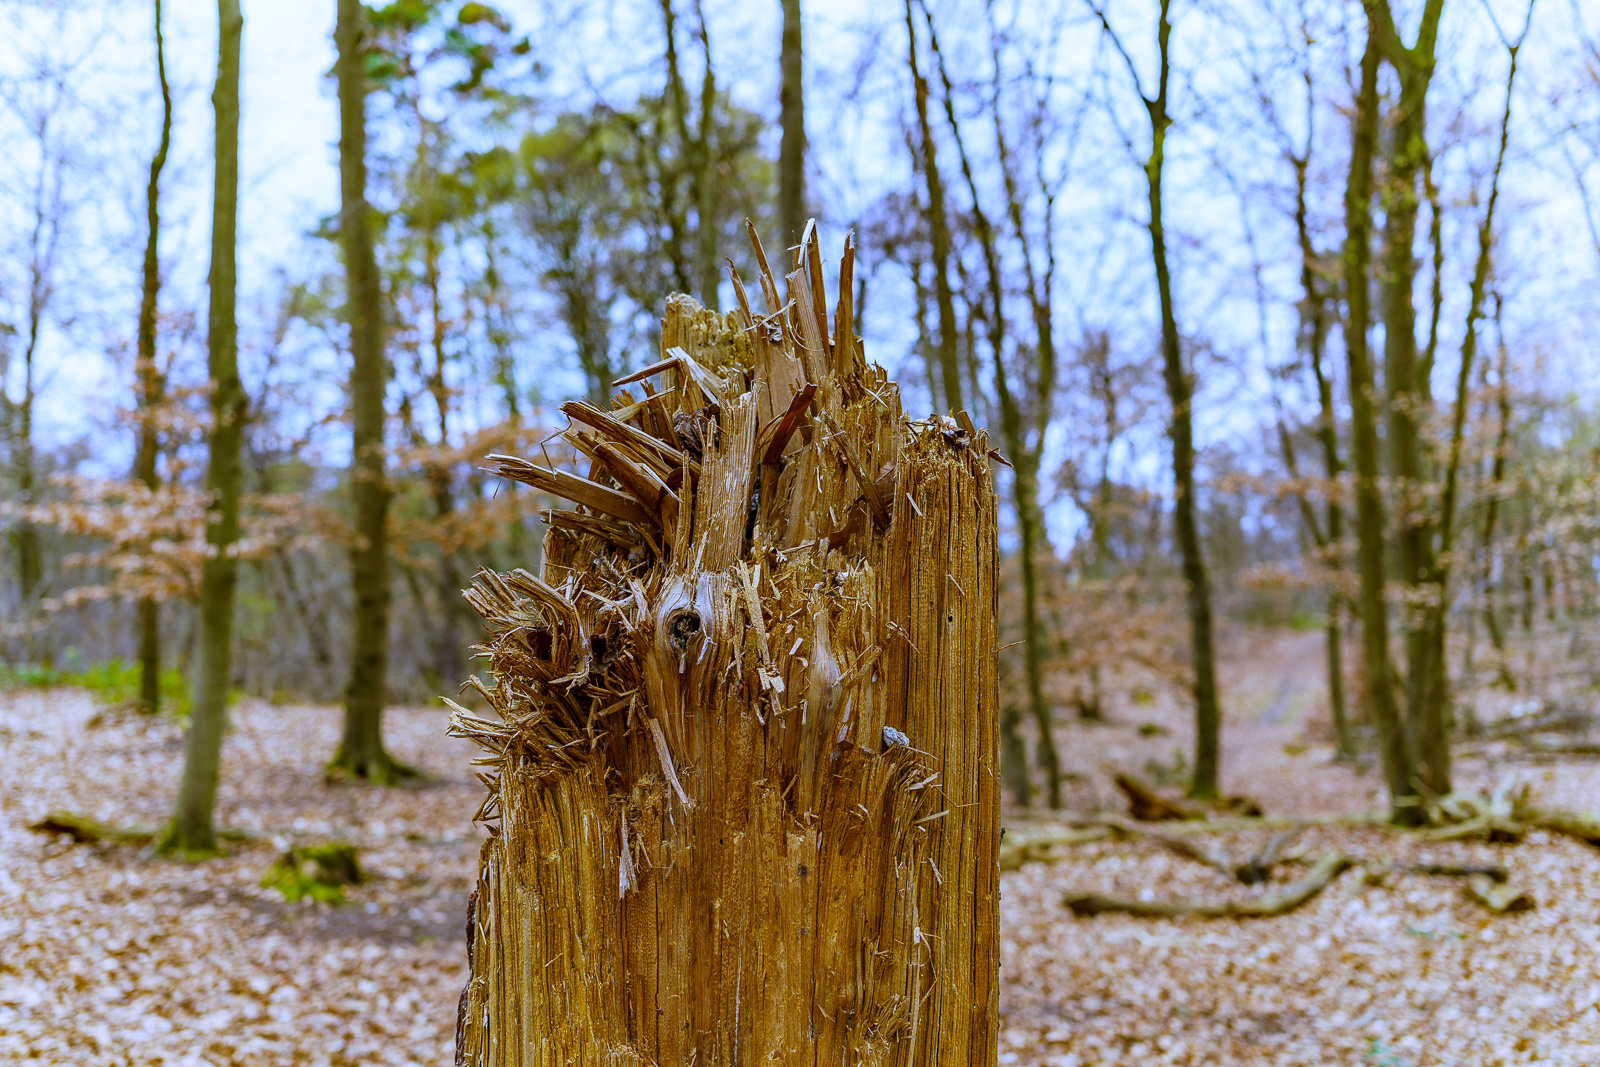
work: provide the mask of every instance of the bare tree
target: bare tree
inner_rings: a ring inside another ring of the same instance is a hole
[[[1034,250],[1024,215],[1024,197],[1001,117],[998,33],[992,33],[994,135],[1006,193],[1004,209],[1024,265],[1025,292],[1035,328],[1031,347],[1033,366],[1018,374],[1020,390],[1013,389],[1013,370],[1006,365],[1007,335],[1006,297],[999,234],[983,204],[954,103],[954,91],[931,16],[923,0],[918,0],[928,31],[930,49],[940,77],[944,115],[952,133],[971,206],[973,222],[986,269],[985,300],[980,309],[986,328],[1004,446],[1014,467],[1012,487],[1019,528],[1025,674],[1030,709],[1038,736],[1038,760],[1046,776],[1049,807],[1059,809],[1062,805],[1060,760],[1052,732],[1052,714],[1043,692],[1044,636],[1039,607],[1040,560],[1051,555],[1039,498],[1039,475],[1047,429],[1052,416],[1057,371],[1052,294],[1056,263],[1054,249],[1054,192],[1039,170],[1034,175],[1043,203],[1042,253]],[[1024,760],[1020,772],[1014,760],[1021,750],[1013,711],[1008,711],[1005,724],[1007,754],[1013,761],[1004,769],[1019,804],[1028,804],[1030,791]],[[1027,154],[1039,167],[1044,145],[1036,143]],[[1042,254],[1042,269],[1034,261]]]
[[[783,15],[781,49],[780,125],[782,133],[778,165],[779,177],[778,209],[781,234],[785,247],[798,243],[806,221],[804,179],[805,142],[801,0],[781,0]]]
[[[944,185],[939,171],[936,147],[928,115],[928,84],[919,67],[917,38],[911,0],[906,0],[905,14],[908,39],[908,62],[912,80],[918,127],[920,164],[927,194],[926,211],[931,247],[933,280],[938,316],[937,360],[946,407],[951,413],[963,410],[958,353],[959,339],[950,274],[951,244]]]
[[[238,538],[241,485],[241,448],[248,405],[238,372],[236,312],[236,227],[238,200],[239,100],[242,18],[238,0],[218,0],[219,44],[217,76],[213,97],[215,117],[215,156],[208,331],[211,424],[207,476],[206,557],[201,567],[199,670],[174,821],[160,844],[163,850],[189,856],[203,856],[216,851],[213,813],[229,691],[237,565],[232,549]]]
[[[1519,53],[1531,25],[1533,0],[1529,0],[1528,15],[1520,35],[1513,41],[1500,34],[1509,56],[1498,148],[1490,178],[1483,216],[1477,228],[1477,249],[1460,354],[1445,463],[1442,496],[1437,517],[1437,543],[1427,580],[1435,588],[1422,629],[1425,641],[1419,669],[1426,673],[1421,685],[1413,684],[1411,690],[1420,694],[1423,706],[1410,708],[1412,717],[1420,721],[1417,729],[1419,762],[1431,769],[1432,777],[1425,782],[1431,788],[1447,792],[1450,780],[1450,719],[1445,649],[1449,586],[1452,567],[1466,411],[1469,401],[1469,385],[1478,346],[1478,337],[1492,264],[1495,216],[1500,194],[1500,183],[1507,151]]]
[[[1395,544],[1399,579],[1417,590],[1432,583],[1436,548],[1423,486],[1428,476],[1423,420],[1431,405],[1428,386],[1434,353],[1433,341],[1419,354],[1414,301],[1416,262],[1414,249],[1421,179],[1430,162],[1425,123],[1427,95],[1435,65],[1435,46],[1444,0],[1425,0],[1416,43],[1408,47],[1400,41],[1387,0],[1367,0],[1368,27],[1398,79],[1400,94],[1390,117],[1392,127],[1380,197],[1384,215],[1380,291],[1384,329],[1384,370],[1389,468],[1397,487]],[[1414,609],[1403,614],[1406,652],[1407,723],[1413,759],[1424,786],[1441,796],[1449,792],[1448,742],[1444,723],[1430,719],[1427,611]]]
[[[154,0],[154,34],[157,74],[162,100],[162,118],[159,144],[150,164],[146,195],[147,237],[143,256],[141,298],[137,332],[136,399],[139,412],[138,439],[133,474],[152,492],[160,487],[156,461],[160,445],[156,414],[164,399],[165,381],[156,359],[157,321],[160,266],[158,247],[160,224],[160,181],[170,146],[172,118],[172,97],[166,73],[161,17],[161,0]],[[140,682],[139,707],[149,714],[159,710],[161,655],[160,611],[159,602],[147,595],[138,602]]]
[[[1345,197],[1346,233],[1343,258],[1346,302],[1345,344],[1351,400],[1351,448],[1354,461],[1360,591],[1367,708],[1377,730],[1383,766],[1391,800],[1391,816],[1396,823],[1415,824],[1422,816],[1414,786],[1412,760],[1391,677],[1388,617],[1385,588],[1384,506],[1380,487],[1375,388],[1369,352],[1372,170],[1379,123],[1378,78],[1381,49],[1379,37],[1369,22],[1360,68],[1360,80],[1352,122],[1352,150]]]
[[[1163,179],[1167,133],[1173,121],[1169,112],[1171,0],[1160,0],[1156,38],[1158,62],[1155,93],[1148,93],[1133,61],[1101,9],[1090,4],[1104,31],[1124,61],[1149,118],[1152,144],[1143,168],[1148,192],[1149,217],[1148,224],[1160,307],[1163,371],[1171,412],[1169,427],[1174,478],[1174,522],[1188,601],[1196,719],[1195,759],[1188,793],[1195,798],[1215,798],[1218,794],[1220,743],[1220,712],[1216,684],[1212,610],[1209,585],[1196,521],[1192,406],[1195,384],[1192,369],[1185,369],[1174,303],[1163,213]]]
[[[339,233],[344,252],[352,365],[350,389],[353,418],[351,482],[355,515],[355,542],[351,550],[352,583],[355,603],[350,678],[345,698],[344,733],[329,769],[381,784],[390,784],[411,772],[385,751],[381,730],[388,655],[390,602],[387,515],[391,491],[386,472],[384,427],[387,360],[384,349],[380,284],[370,229],[370,209],[366,199],[365,32],[361,0],[339,0],[335,33],[337,52],[336,72],[340,110],[340,156],[341,202]]]

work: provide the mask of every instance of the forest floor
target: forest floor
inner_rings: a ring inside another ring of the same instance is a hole
[[[339,739],[337,708],[241,702],[226,742],[218,823],[260,835],[222,859],[194,867],[150,858],[136,846],[78,845],[25,828],[48,811],[66,809],[120,825],[160,822],[168,815],[183,751],[176,725],[101,707],[79,690],[0,692],[0,1062],[87,1065],[449,1064],[458,994],[466,977],[463,920],[483,833],[469,823],[481,797],[466,743],[445,738],[441,708],[395,708],[386,719],[390,749],[433,776],[420,786],[385,790],[324,783],[321,769]],[[1395,874],[1379,886],[1352,870],[1303,908],[1278,918],[1204,921],[1072,916],[1062,897],[1092,892],[1148,899],[1239,897],[1254,892],[1144,839],[1089,842],[1002,876],[1001,1063],[1023,1065],[1380,1065],[1390,1067],[1600,1063],[1600,850],[1536,832],[1518,845],[1427,841],[1369,826],[1309,828],[1295,848],[1401,862],[1500,863],[1539,906],[1522,914],[1494,915],[1462,896],[1460,879]],[[1381,804],[1378,773],[1333,763],[1324,743],[1320,634],[1240,631],[1227,639],[1224,789],[1249,795],[1274,816],[1370,811]],[[1174,695],[1126,684],[1102,725],[1061,724],[1071,809],[1121,808],[1109,781],[1113,768],[1176,782],[1187,743],[1187,713]],[[370,877],[341,905],[289,902],[258,883],[282,847],[340,839],[356,842]],[[1545,805],[1600,811],[1600,763],[1591,758],[1509,764],[1493,752],[1460,761],[1460,788],[1488,789],[1510,768],[1528,776]],[[1272,832],[1212,835],[1209,843],[1242,856]],[[1008,825],[1036,829],[1048,816],[1009,811]]]

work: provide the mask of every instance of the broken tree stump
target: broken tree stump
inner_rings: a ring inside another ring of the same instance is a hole
[[[996,1063],[998,846],[996,517],[987,440],[964,415],[910,422],[882,368],[866,363],[852,329],[849,241],[831,331],[815,235],[809,227],[783,302],[762,257],[765,315],[754,314],[736,277],[741,311],[723,316],[676,296],[665,309],[661,361],[621,380],[610,410],[569,403],[567,441],[588,461],[585,475],[494,456],[491,469],[580,506],[551,513],[540,572],[479,573],[467,597],[485,618],[490,679],[478,687],[497,717],[489,721],[456,707],[451,729],[481,744],[488,796],[478,816],[491,826],[469,921],[471,977],[462,997],[457,1062],[475,1065],[992,1064]]]

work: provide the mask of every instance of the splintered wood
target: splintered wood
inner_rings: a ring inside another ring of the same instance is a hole
[[[816,242],[810,228],[783,300],[762,256],[762,316],[734,278],[740,311],[719,316],[680,296],[667,303],[660,361],[620,381],[609,411],[573,401],[565,438],[588,463],[582,476],[499,455],[490,469],[579,505],[549,516],[541,572],[479,573],[467,597],[486,620],[490,680],[478,686],[498,721],[456,708],[451,729],[480,743],[488,795],[478,816],[491,824],[470,921],[471,979],[462,996],[457,1062],[476,1065],[994,1064],[996,1059],[998,844],[995,507],[986,437],[964,416],[909,422],[883,369],[866,363],[851,327],[849,241],[831,330]]]

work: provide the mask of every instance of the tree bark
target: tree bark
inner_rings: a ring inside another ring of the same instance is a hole
[[[1352,126],[1352,154],[1346,190],[1346,232],[1344,266],[1347,313],[1345,340],[1351,400],[1351,447],[1356,476],[1355,488],[1363,645],[1368,710],[1377,729],[1384,772],[1391,799],[1391,817],[1397,823],[1414,824],[1423,818],[1414,786],[1412,757],[1392,685],[1385,580],[1384,508],[1379,485],[1377,423],[1375,388],[1369,353],[1372,167],[1378,127],[1378,70],[1381,53],[1378,35],[1369,23]]]
[[[1330,303],[1336,308],[1336,295],[1325,290],[1321,270],[1322,259],[1314,245],[1310,228],[1306,192],[1311,149],[1309,132],[1302,154],[1291,159],[1296,179],[1295,224],[1301,256],[1302,328],[1318,398],[1318,437],[1322,446],[1324,474],[1328,484],[1324,538],[1317,538],[1315,529],[1310,531],[1326,564],[1346,565],[1339,548],[1343,539],[1344,512],[1338,497],[1338,481],[1344,469],[1339,450],[1337,421],[1332,383],[1325,369],[1326,345],[1331,325]],[[1330,711],[1338,759],[1349,762],[1357,757],[1350,729],[1343,680],[1343,629],[1341,621],[1342,597],[1335,587],[1326,593],[1325,650],[1328,678]],[[1308,100],[1311,82],[1307,76]]]
[[[1450,792],[1451,750],[1451,721],[1446,663],[1446,637],[1449,587],[1455,535],[1459,475],[1472,368],[1477,355],[1478,334],[1492,262],[1493,228],[1508,140],[1517,60],[1523,37],[1508,45],[1509,67],[1498,151],[1482,220],[1478,230],[1478,242],[1456,382],[1441,501],[1436,522],[1438,533],[1437,553],[1427,577],[1435,591],[1422,628],[1425,639],[1421,667],[1425,672],[1424,684],[1418,687],[1424,704],[1412,712],[1422,723],[1417,745],[1419,765],[1425,772],[1424,783],[1440,795]]]
[[[680,148],[689,178],[688,200],[698,215],[697,243],[694,257],[697,287],[705,304],[713,309],[717,308],[720,274],[715,254],[714,206],[716,185],[715,164],[711,150],[714,124],[715,84],[707,28],[703,13],[699,9],[699,33],[705,60],[698,130],[691,133],[688,116],[689,101],[677,53],[676,16],[672,0],[660,0],[664,26],[669,99]],[[688,229],[688,220],[668,206],[667,214],[673,218],[675,244]]]
[[[883,370],[864,363],[842,296],[830,344],[813,249],[801,248],[808,267],[789,276],[789,307],[769,317],[719,316],[673,296],[661,328],[665,362],[634,376],[666,375],[661,394],[681,432],[654,437],[649,414],[588,419],[599,483],[553,474],[517,458],[493,457],[498,472],[536,486],[556,484],[610,518],[568,512],[547,536],[542,575],[480,573],[470,597],[486,619],[493,683],[482,690],[501,719],[484,721],[457,707],[452,727],[485,746],[490,793],[479,815],[499,821],[485,848],[469,925],[470,979],[461,997],[457,1062],[469,1065],[823,1063],[993,1065],[997,1059],[998,821],[995,505],[984,434],[936,420],[907,422]],[[630,559],[629,538],[651,546]]]
[[[785,247],[799,243],[807,217],[804,205],[804,159],[805,145],[801,0],[781,0],[782,12],[780,113],[781,139],[778,165],[779,175],[778,211],[781,236]]]
[[[341,205],[339,228],[345,263],[352,363],[350,386],[353,422],[351,474],[355,540],[351,552],[354,611],[350,677],[346,693],[343,737],[329,770],[382,784],[392,783],[409,770],[392,759],[383,746],[381,730],[389,638],[390,583],[386,525],[390,490],[385,470],[385,398],[388,370],[384,347],[380,281],[372,241],[366,190],[365,70],[365,23],[360,0],[338,0],[336,28],[336,71],[340,116],[340,151]]]
[[[165,382],[156,361],[157,318],[160,277],[158,246],[160,178],[169,152],[172,117],[172,99],[165,69],[160,0],[154,0],[154,20],[157,69],[163,109],[159,144],[151,162],[146,194],[147,236],[142,265],[142,286],[137,335],[136,398],[139,415],[139,435],[133,473],[151,492],[160,488],[157,466],[159,439],[155,410],[163,402]],[[138,606],[140,679],[138,707],[147,714],[159,712],[161,662],[159,604],[152,596],[141,597]]]
[[[958,353],[959,341],[950,276],[950,236],[945,201],[945,191],[938,167],[936,147],[928,115],[928,84],[920,71],[911,0],[906,0],[906,23],[908,35],[908,61],[913,83],[918,123],[921,168],[928,197],[926,206],[931,248],[931,261],[938,318],[937,358],[946,408],[951,413],[963,410]],[[931,399],[936,407],[940,398],[936,396]]]
[[[162,850],[185,855],[204,855],[217,850],[213,816],[230,679],[237,563],[232,550],[238,538],[242,474],[241,455],[247,400],[239,377],[235,310],[241,38],[243,22],[238,0],[218,0],[219,46],[217,76],[213,97],[215,117],[215,161],[208,329],[208,371],[211,382],[211,425],[207,476],[208,502],[206,528],[207,556],[202,565],[200,593],[200,655],[183,771],[173,823],[162,841]]]
[[[1163,219],[1162,200],[1165,137],[1172,121],[1167,110],[1169,72],[1170,0],[1161,0],[1158,25],[1159,85],[1155,97],[1143,97],[1151,125],[1151,149],[1144,168],[1147,181],[1150,218],[1148,224],[1158,292],[1161,321],[1163,376],[1171,408],[1170,432],[1174,478],[1174,526],[1180,554],[1190,620],[1196,718],[1195,759],[1188,795],[1199,800],[1219,796],[1220,710],[1216,686],[1213,625],[1209,582],[1205,567],[1195,511],[1194,454],[1192,423],[1193,377],[1183,366],[1180,337],[1174,306]]]
[[[1418,183],[1429,162],[1426,134],[1426,100],[1434,65],[1434,49],[1443,0],[1426,0],[1416,44],[1408,48],[1400,42],[1387,0],[1368,0],[1369,27],[1398,78],[1400,89],[1381,199],[1385,217],[1381,279],[1390,471],[1396,484],[1395,537],[1400,580],[1421,594],[1440,595],[1442,591],[1435,580],[1435,540],[1438,530],[1427,505],[1425,486],[1430,474],[1422,428],[1432,407],[1428,370],[1432,354],[1419,366],[1414,299],[1416,270],[1415,241],[1419,204]],[[1420,604],[1402,612],[1406,654],[1406,720],[1417,770],[1424,787],[1441,796],[1449,793],[1447,725],[1436,716],[1439,705],[1429,692],[1434,683],[1432,620],[1436,613]]]
[[[1056,373],[1051,297],[1054,257],[1047,232],[1047,270],[1042,283],[1036,278],[1019,191],[997,108],[995,114],[998,153],[1007,193],[1007,211],[1024,260],[1028,295],[1034,313],[1036,366],[1031,381],[1030,411],[1025,413],[1012,386],[1004,358],[1006,327],[1003,272],[996,229],[984,208],[954,106],[952,86],[929,11],[919,0],[928,28],[930,49],[940,76],[943,110],[957,149],[961,170],[971,201],[974,224],[986,266],[986,322],[1004,445],[1013,462],[1012,489],[1020,536],[1020,581],[1024,604],[1023,629],[1025,675],[1030,711],[1038,734],[1037,757],[1045,776],[1049,807],[1058,810],[1062,804],[1060,756],[1053,735],[1053,715],[1043,693],[1043,629],[1039,609],[1040,557],[1050,552],[1037,490],[1045,434],[1052,412]],[[1008,765],[1007,774],[1015,795],[1026,804],[1028,791],[1013,776],[1026,780],[1025,763],[1021,772]],[[1010,721],[1006,756],[1023,747]]]

